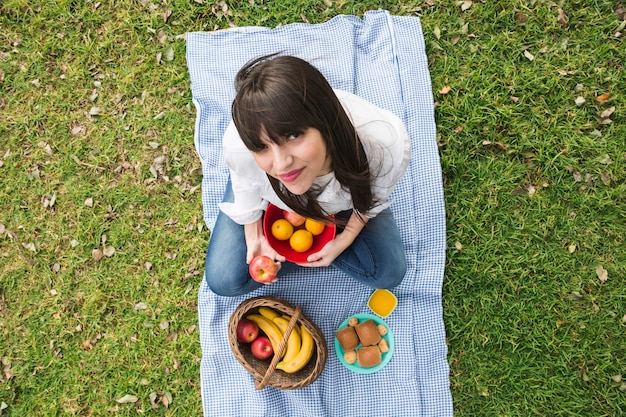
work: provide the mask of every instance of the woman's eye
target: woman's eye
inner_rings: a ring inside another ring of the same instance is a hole
[[[287,140],[292,140],[297,139],[300,135],[301,137],[301,133],[293,133],[286,135]]]

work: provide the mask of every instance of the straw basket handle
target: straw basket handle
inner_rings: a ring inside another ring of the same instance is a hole
[[[261,390],[266,386],[275,370],[278,363],[281,358],[282,353],[287,343],[289,337],[299,317],[301,312],[301,306],[296,306],[282,339],[264,376],[261,381],[255,381],[255,386],[257,390]]]

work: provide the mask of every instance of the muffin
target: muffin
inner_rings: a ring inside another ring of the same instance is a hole
[[[356,332],[354,327],[347,326],[341,329],[337,330],[336,337],[344,351],[348,351],[353,350],[359,345],[359,339]]]
[[[365,368],[369,368],[377,365],[381,363],[382,359],[382,355],[380,349],[376,346],[366,346],[360,348],[357,352],[357,361],[359,366]]]
[[[358,338],[363,346],[367,346],[376,345],[381,340],[381,336],[379,332],[378,328],[372,319],[369,319],[365,321],[358,324],[354,327],[358,336]]]

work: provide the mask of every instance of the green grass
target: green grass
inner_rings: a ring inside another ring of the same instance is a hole
[[[202,173],[193,146],[194,115],[185,60],[184,32],[248,25],[278,26],[296,22],[321,23],[340,13],[360,15],[379,6],[401,15],[421,15],[430,64],[448,215],[448,257],[443,296],[455,410],[457,416],[616,416],[626,412],[626,314],[626,219],[625,36],[613,1],[543,2],[539,1],[475,2],[465,11],[456,1],[229,1],[227,13],[211,1],[44,1],[6,0],[0,6],[0,371],[0,415],[161,415],[196,416],[201,414],[196,294],[202,278],[204,253],[210,234],[203,226],[199,187]],[[92,250],[113,247],[114,255],[95,261]],[[568,12],[566,26],[558,23],[559,7]],[[135,403],[117,403],[125,394],[138,397]],[[596,271],[602,265],[609,279],[602,283]],[[609,124],[598,116],[612,107]],[[610,92],[609,100],[598,104],[596,97]],[[161,170],[155,172],[155,158],[163,159]]]

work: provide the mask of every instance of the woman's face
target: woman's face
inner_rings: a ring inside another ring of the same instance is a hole
[[[284,143],[278,144],[271,141],[264,129],[261,130],[261,140],[267,145],[263,150],[253,153],[256,162],[263,171],[282,182],[289,191],[298,196],[308,191],[317,177],[329,173],[331,169],[331,161],[327,154],[326,145],[319,130],[310,127],[301,133],[296,133],[286,137]]]

